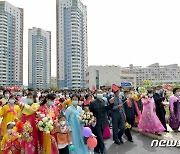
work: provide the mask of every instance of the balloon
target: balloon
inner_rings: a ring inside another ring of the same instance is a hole
[[[23,127],[24,123],[22,121],[18,121],[16,124],[17,131],[20,133],[24,132],[23,131]]]
[[[97,146],[97,139],[94,137],[89,137],[87,141],[87,143],[88,147],[93,149],[94,148]]]
[[[90,128],[88,127],[84,127],[82,131],[83,136],[86,137],[90,137],[92,134],[92,132]]]
[[[69,148],[70,151],[74,151],[75,149],[74,145],[70,145]]]

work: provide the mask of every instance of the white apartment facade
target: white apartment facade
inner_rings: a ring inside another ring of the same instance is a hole
[[[33,27],[32,29],[29,29],[29,34],[28,55],[28,86],[29,88],[38,89],[36,88],[42,89],[46,89],[50,88],[51,80],[51,33],[50,31],[46,31],[42,29]]]
[[[133,74],[127,74],[122,72],[122,67],[118,66],[117,66],[111,65],[113,66],[89,66],[86,73],[86,88],[93,89],[93,87],[97,87],[95,88],[98,89],[104,86],[106,87],[110,87],[113,84],[117,84],[115,85],[121,86],[121,83],[131,83],[132,85],[132,87],[136,87],[136,76]]]
[[[158,64],[160,63],[155,63],[153,64],[148,66],[144,68],[140,66],[133,66],[132,63],[129,67],[123,68],[123,72],[127,74],[129,73],[131,74],[135,74],[136,76],[137,86],[143,86],[143,85],[144,80],[152,80],[155,85],[162,84],[171,84],[180,83],[180,67],[176,64],[166,65],[162,66]]]
[[[0,85],[3,86],[19,86],[23,85],[23,9],[21,8],[16,7],[6,1],[0,1],[0,56],[0,62],[1,60],[0,67]]]
[[[87,37],[87,9],[85,5],[79,0],[56,0],[56,12],[57,20],[56,18],[57,26],[57,84],[59,89],[79,89],[85,87],[85,74],[88,64],[88,60]]]

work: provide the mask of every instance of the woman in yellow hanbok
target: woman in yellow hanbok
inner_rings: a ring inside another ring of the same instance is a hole
[[[14,96],[10,96],[10,97],[7,104],[3,106],[0,110],[0,118],[3,118],[2,122],[0,126],[0,137],[2,137],[6,132],[7,127],[7,123],[15,121],[18,119],[18,114],[20,111],[20,107],[17,105],[15,105],[16,100]]]
[[[44,117],[46,117],[50,118],[55,122],[57,119],[58,113],[59,115],[59,110],[54,104],[55,97],[54,94],[48,94],[45,98],[43,102],[42,102],[40,107],[38,111],[39,113],[40,119]],[[56,136],[53,131],[47,134],[45,132],[41,132],[39,133],[40,137],[40,144],[41,150],[41,154],[58,154],[58,150],[56,140],[55,138]]]

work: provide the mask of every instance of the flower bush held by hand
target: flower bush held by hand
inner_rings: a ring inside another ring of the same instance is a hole
[[[53,124],[53,122],[51,118],[45,117],[43,118],[41,118],[43,119],[39,121],[37,125],[40,131],[42,131],[46,133],[47,134],[48,134],[54,129]]]
[[[86,124],[84,125],[86,126],[90,126],[94,121],[95,123],[95,116],[94,118],[93,113],[88,111],[89,112],[85,112],[84,109],[82,113],[80,120],[81,118],[82,123]]]

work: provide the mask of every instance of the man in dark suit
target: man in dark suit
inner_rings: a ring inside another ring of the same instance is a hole
[[[107,125],[109,125],[108,119],[107,112],[112,106],[110,103],[110,105],[106,103],[103,99],[103,94],[102,90],[98,90],[97,93],[97,99],[96,99],[90,103],[90,107],[89,108],[90,110],[96,118],[96,125],[93,129],[93,133],[94,133],[96,137],[97,135],[97,141],[98,143],[95,149],[94,150],[95,153],[106,154],[107,154],[107,152],[104,144],[103,135],[104,130]]]
[[[155,102],[156,108],[156,113],[159,119],[164,127],[166,131],[167,132],[168,132],[167,129],[165,117],[166,113],[163,102],[166,98],[168,98],[167,94],[166,96],[165,94],[164,98],[161,92],[161,88],[162,87],[158,86],[156,88],[155,94],[153,96]]]
[[[115,95],[113,99],[112,97],[113,104],[113,107],[111,111],[112,121],[113,133],[113,137],[114,143],[120,145],[118,144],[123,143],[122,136],[124,134],[125,128],[125,123],[124,121],[125,115],[123,107],[122,100],[120,98],[119,93],[120,95],[120,91],[119,89],[115,91],[114,92]]]
[[[126,128],[125,131],[125,135],[127,136],[128,140],[128,141],[133,142],[132,136],[130,131],[131,129],[134,125],[135,117],[138,116],[135,106],[134,101],[131,97],[131,93],[129,91],[125,91],[125,95],[126,99],[124,105],[123,104],[126,116],[126,122],[132,126],[130,128]]]

